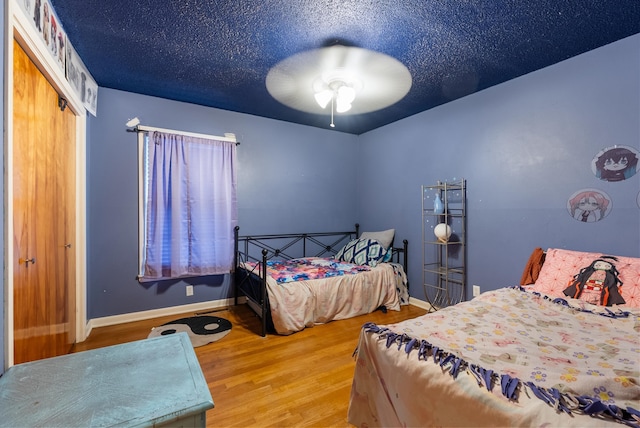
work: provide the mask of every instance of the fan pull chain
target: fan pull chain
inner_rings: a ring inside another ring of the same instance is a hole
[[[331,120],[330,127],[334,128],[335,127],[334,120],[334,106],[335,94],[334,95],[331,99]]]

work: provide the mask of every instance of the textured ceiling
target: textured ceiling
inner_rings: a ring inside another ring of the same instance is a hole
[[[412,76],[412,86],[406,97],[390,107],[371,113],[336,117],[336,131],[359,134],[550,65],[640,32],[640,0],[326,0],[255,0],[251,1],[177,0],[50,0],[72,43],[99,86],[154,96],[328,129],[328,114],[319,109],[316,115],[288,108],[271,97],[265,86],[265,79],[271,67],[289,56],[305,51],[339,43],[369,49],[394,57],[406,65]]]

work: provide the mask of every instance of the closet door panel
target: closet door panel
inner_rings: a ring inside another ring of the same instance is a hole
[[[68,110],[62,111],[58,105],[58,94],[18,44],[14,40],[14,143],[13,147],[14,261],[13,295],[14,299],[14,364],[65,354],[69,351],[73,338],[75,305],[74,298],[75,283],[73,262],[75,231],[74,207],[75,163],[75,116]]]

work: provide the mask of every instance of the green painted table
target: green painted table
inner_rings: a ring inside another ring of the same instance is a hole
[[[0,379],[0,427],[89,427],[134,426],[138,427],[163,425],[172,426],[206,426],[206,410],[213,408],[214,404],[203,374],[187,333],[178,333],[169,335],[21,364],[9,368]]]

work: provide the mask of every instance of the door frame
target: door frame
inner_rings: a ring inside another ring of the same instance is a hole
[[[5,138],[4,145],[5,149],[4,206],[5,210],[4,223],[4,282],[5,286],[4,313],[5,317],[4,346],[5,367],[1,372],[14,365],[13,280],[14,271],[13,266],[14,253],[13,248],[13,120],[13,39],[15,38],[30,58],[57,92],[67,100],[67,107],[76,115],[75,186],[75,205],[76,229],[74,246],[76,250],[75,295],[75,341],[79,342],[86,339],[86,180],[86,110],[81,101],[48,51],[40,35],[29,21],[15,0],[8,0],[6,9],[5,56]]]

